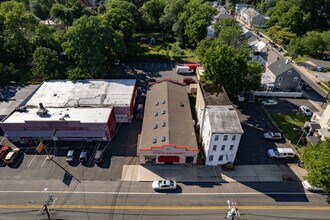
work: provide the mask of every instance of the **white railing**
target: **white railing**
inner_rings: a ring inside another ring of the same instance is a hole
[[[263,91],[255,91],[252,93],[256,96],[260,96],[273,97],[289,97],[298,98],[303,96],[303,92],[279,92]]]

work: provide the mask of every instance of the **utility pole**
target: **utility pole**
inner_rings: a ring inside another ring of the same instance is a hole
[[[45,210],[47,217],[48,220],[51,220],[51,218],[48,207],[50,202],[54,201],[53,200],[53,196],[51,195],[49,195],[44,201],[43,205],[39,211],[38,210],[37,216],[39,216],[44,213]]]

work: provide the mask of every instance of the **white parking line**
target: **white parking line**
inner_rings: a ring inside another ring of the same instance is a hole
[[[0,142],[2,145],[2,143],[5,138],[6,137],[3,137]]]
[[[30,166],[36,157],[38,155],[34,155],[34,156],[30,162],[27,167],[31,167]]]
[[[42,164],[41,165],[42,168],[43,166],[46,161],[48,157],[48,156],[47,154]],[[50,157],[52,155],[50,155],[53,150],[53,147],[49,153]]]

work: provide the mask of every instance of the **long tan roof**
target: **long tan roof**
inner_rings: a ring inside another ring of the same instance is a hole
[[[165,81],[153,85],[147,93],[143,123],[142,128],[142,132],[140,138],[139,148],[147,148],[153,146],[161,146],[165,144],[174,144],[177,146],[186,146],[189,148],[197,148],[197,143],[189,101],[187,91],[185,87],[176,83]]]

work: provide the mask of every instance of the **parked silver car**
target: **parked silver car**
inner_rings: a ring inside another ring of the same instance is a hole
[[[311,117],[313,113],[312,113],[308,107],[303,105],[304,106],[300,106],[299,109],[306,117]]]
[[[276,106],[277,105],[277,101],[273,99],[270,99],[262,101],[262,105],[265,106]]]
[[[264,133],[263,136],[264,139],[277,140],[283,139],[282,138],[282,134],[278,132],[266,132],[268,133]]]

